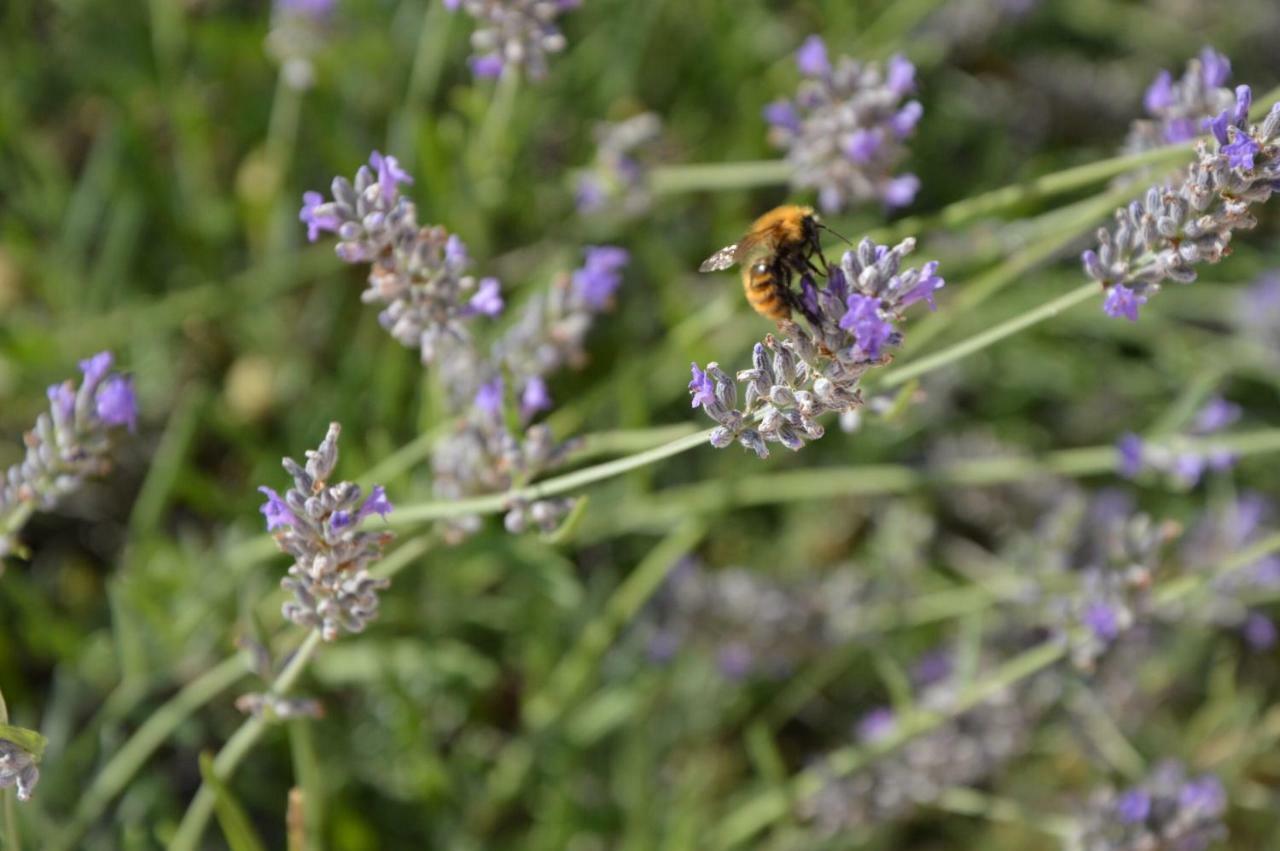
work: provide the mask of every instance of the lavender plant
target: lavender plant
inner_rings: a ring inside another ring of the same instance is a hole
[[[111,469],[113,452],[120,427],[136,430],[138,412],[137,401],[132,378],[111,371],[113,355],[105,351],[79,363],[83,378],[78,387],[71,379],[47,388],[50,410],[39,415],[33,429],[24,435],[26,451],[23,460],[9,468],[0,491],[0,556],[20,551],[15,535],[34,510],[51,510],[63,498],[81,487],[87,478],[105,475]]]
[[[1206,471],[1218,471],[1229,469],[1235,462],[1235,454],[1224,448],[1214,446],[1205,439],[1237,422],[1242,414],[1241,407],[1216,396],[1200,410],[1185,432],[1156,440],[1145,440],[1133,433],[1124,434],[1117,443],[1119,473],[1127,478],[1136,479],[1148,472],[1162,473],[1175,487],[1186,489],[1194,487]]]
[[[296,560],[280,584],[295,597],[283,606],[284,617],[302,626],[318,630],[325,641],[335,640],[342,631],[361,632],[378,614],[378,592],[390,586],[388,580],[372,576],[367,568],[381,557],[383,548],[394,537],[387,531],[373,532],[360,529],[363,520],[375,513],[385,519],[393,508],[381,486],[374,486],[366,497],[359,485],[350,482],[328,483],[338,460],[339,423],[332,423],[317,450],[307,450],[305,466],[285,457],[282,464],[294,483],[282,496],[268,486],[258,488],[268,499],[260,508],[280,550]]]
[[[1133,153],[1192,140],[1207,131],[1206,122],[1231,107],[1235,96],[1225,85],[1231,74],[1231,63],[1228,58],[1206,46],[1198,57],[1190,59],[1181,78],[1175,81],[1169,71],[1161,70],[1144,94],[1144,107],[1150,117],[1133,121],[1124,149]]]
[[[796,52],[796,64],[804,78],[794,99],[774,101],[763,112],[770,127],[770,142],[785,150],[793,188],[818,190],[819,206],[828,213],[842,210],[854,203],[877,199],[890,208],[911,204],[921,182],[911,173],[894,174],[907,154],[905,143],[913,134],[924,110],[918,101],[902,101],[915,87],[915,67],[900,54],[890,58],[884,67],[842,56],[832,64],[822,37],[810,36]]]
[[[619,122],[609,122],[598,125],[595,130],[596,151],[591,166],[578,178],[576,192],[577,210],[584,215],[594,215],[614,211],[628,217],[644,213],[651,205],[650,171],[653,158],[652,151],[661,134],[662,122],[657,113],[645,112]]]
[[[0,790],[12,787],[16,789],[18,799],[25,802],[30,799],[39,780],[38,755],[30,750],[15,742],[0,736]]]
[[[847,640],[858,623],[858,617],[869,588],[852,570],[838,570],[822,577],[801,577],[789,580],[763,576],[746,569],[709,570],[693,561],[686,561],[671,574],[654,604],[647,625],[649,657],[664,662],[678,652],[698,646],[713,652],[720,674],[733,681],[755,676],[779,678],[789,675],[809,660]]]
[[[308,227],[308,239],[314,243],[322,232],[336,233],[338,258],[349,264],[371,264],[370,273],[362,301],[385,305],[378,320],[394,338],[406,346],[418,349],[424,364],[436,361],[445,350],[468,347],[470,339],[469,325],[478,317],[500,315],[504,305],[496,278],[477,279],[467,273],[471,262],[464,242],[441,227],[418,225],[414,203],[400,194],[399,186],[414,182],[393,157],[373,151],[368,166],[361,166],[352,182],[340,176],[332,181],[333,200],[327,201],[317,192],[306,192],[299,218]]]
[[[566,40],[557,25],[557,18],[566,11],[579,7],[582,0],[442,0],[449,10],[461,9],[476,20],[478,25],[471,38],[474,53],[470,60],[472,71],[478,77],[499,77],[506,68],[521,68],[535,80],[546,76],[548,55],[564,51]]]
[[[1218,778],[1208,774],[1189,778],[1184,767],[1175,762],[1166,762],[1159,766],[1138,785],[1125,789],[1105,789],[1095,794],[1082,818],[1083,826],[1068,846],[1074,851],[1154,851],[1161,848],[1170,851],[1204,851],[1226,838],[1227,832],[1222,820],[1227,808],[1226,791]]]
[[[1051,678],[1043,677],[997,691],[977,706],[957,714],[953,711],[964,690],[960,675],[952,670],[945,657],[934,654],[918,670],[916,704],[919,710],[955,716],[865,769],[846,776],[819,761],[814,770],[823,781],[817,793],[799,802],[799,816],[812,822],[819,833],[827,836],[864,829],[906,817],[916,808],[936,802],[948,788],[973,784],[988,778],[1028,748],[1036,724],[1050,704],[1055,691]],[[860,746],[871,748],[893,735],[901,719],[891,708],[881,706],[864,714],[854,727],[854,738]]]
[[[272,20],[266,42],[268,54],[280,64],[284,82],[296,91],[308,89],[314,84],[315,74],[313,58],[323,44],[331,26],[336,0],[276,0],[272,8]]]
[[[710,438],[711,445],[723,449],[736,441],[762,458],[769,454],[768,443],[778,443],[794,451],[825,433],[817,418],[826,412],[851,413],[864,404],[859,385],[864,373],[890,362],[889,349],[900,344],[903,337],[894,325],[905,308],[922,301],[935,309],[934,293],[944,285],[933,260],[918,268],[902,269],[903,259],[914,250],[915,240],[910,237],[892,248],[863,239],[856,249],[845,253],[839,264],[829,267],[824,285],[819,288],[808,275],[802,281],[800,298],[805,324],[786,320],[779,323],[780,340],[772,335],[754,346],[752,368],[737,372],[737,383],[714,362],[704,370],[693,364],[690,389],[693,407],[701,407],[718,424]],[[738,408],[738,384],[744,385],[743,404]]]
[[[1276,138],[1280,133],[1280,104],[1276,104],[1259,126],[1248,124],[1252,95],[1249,86],[1237,86],[1235,103],[1207,123],[1212,139],[1197,144],[1196,158],[1180,183],[1158,184],[1148,189],[1144,198],[1116,211],[1116,226],[1098,230],[1098,246],[1081,254],[1085,273],[1107,290],[1103,308],[1108,315],[1137,321],[1140,307],[1156,294],[1166,279],[1186,284],[1196,280],[1196,265],[1219,262],[1228,252],[1233,232],[1255,226],[1251,206],[1269,200],[1280,174]]]
[[[1203,622],[1218,627],[1238,630],[1251,647],[1258,650],[1270,649],[1277,641],[1277,627],[1271,618],[1256,606],[1253,601],[1280,588],[1280,555],[1262,556],[1225,576],[1213,576],[1208,580],[1209,594],[1195,605],[1171,611],[1171,618]],[[1270,500],[1258,492],[1246,492],[1235,498],[1207,509],[1197,520],[1185,537],[1180,554],[1184,570],[1190,575],[1200,575],[1228,557],[1258,543],[1275,529],[1275,509]]]
[[[1280,363],[1280,273],[1268,272],[1262,276],[1240,294],[1234,307],[1234,324],[1246,339],[1259,345],[1263,353],[1276,363]]]
[[[553,405],[546,378],[564,365],[580,363],[584,356],[583,343],[596,315],[610,306],[629,257],[625,250],[608,245],[587,248],[584,265],[570,274],[559,275],[547,289],[537,292],[524,305],[511,326],[493,343],[487,357],[477,352],[448,358],[442,365],[443,379],[455,407],[463,413],[453,432],[433,452],[434,490],[438,498],[457,499],[485,493],[506,492],[558,466],[574,447],[573,441],[557,442],[547,426],[530,422]],[[569,498],[532,501],[511,500],[503,524],[514,534],[533,526],[552,531],[574,504]],[[447,525],[447,536],[455,540],[479,528],[479,516],[452,519]]]

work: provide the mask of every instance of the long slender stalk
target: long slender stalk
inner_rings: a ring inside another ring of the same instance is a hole
[[[248,673],[243,659],[236,655],[226,659],[187,685],[149,717],[95,776],[77,802],[70,820],[60,832],[52,838],[48,847],[52,851],[68,851],[76,846],[84,832],[99,817],[106,807],[127,785],[157,749],[188,718]]]
[[[788,183],[791,167],[785,160],[764,160],[723,163],[674,165],[656,167],[651,174],[651,188],[656,195],[698,191],[723,191],[737,189],[747,189]]]
[[[16,791],[11,788],[0,790],[0,797],[3,801],[3,807],[0,813],[4,823],[3,827],[4,847],[7,851],[21,851],[21,846],[16,807]],[[0,724],[9,724],[7,705],[4,699],[2,691],[0,691]]]
[[[1069,640],[1041,644],[1023,652],[995,670],[990,676],[967,687],[945,712],[916,711],[904,716],[892,733],[866,747],[846,747],[833,752],[822,765],[799,772],[784,789],[771,788],[752,796],[735,807],[713,832],[709,847],[722,851],[740,846],[775,822],[785,817],[794,801],[810,797],[819,791],[829,779],[846,777],[919,736],[932,731],[947,721],[962,714],[1002,691],[1054,665],[1066,657]],[[1158,606],[1176,602],[1209,585],[1211,581],[1231,574],[1280,549],[1280,532],[1230,557],[1209,574],[1182,577],[1157,590],[1154,597]]]
[[[874,382],[885,387],[898,386],[933,370],[952,363],[1049,318],[1053,318],[1063,311],[1101,294],[1101,290],[1095,282],[1089,282],[1066,294],[1045,304],[996,325],[984,332],[972,336],[956,344],[898,368],[892,368],[873,378],[879,378]]]
[[[707,429],[637,454],[580,470],[507,492],[463,500],[430,502],[400,507],[391,515],[392,525],[400,526],[475,514],[492,514],[505,510],[512,499],[532,501],[570,492],[585,485],[613,477],[681,453],[706,443],[711,430]]]
[[[785,503],[904,493],[928,487],[985,486],[1015,482],[1046,475],[1077,477],[1114,474],[1117,466],[1117,452],[1112,444],[1055,451],[1041,457],[1009,456],[961,460],[932,470],[886,464],[787,470],[669,488],[627,504],[613,514],[619,519],[606,527],[587,529],[588,538],[663,529],[679,518],[694,514]],[[1280,451],[1280,428],[1211,436],[1197,441],[1206,447],[1221,448],[1242,456]]]
[[[419,108],[433,97],[447,54],[446,47],[453,17],[442,3],[430,3],[422,15],[417,43],[404,99],[388,133],[387,150],[400,157],[406,169],[412,171],[415,159],[414,139]]]
[[[246,720],[216,755],[213,765],[215,776],[226,781],[270,725],[265,716],[256,716]],[[214,807],[214,792],[203,783],[185,813],[169,846],[170,851],[195,851]],[[312,630],[270,687],[270,694],[279,698],[290,691],[322,643],[320,631]]]

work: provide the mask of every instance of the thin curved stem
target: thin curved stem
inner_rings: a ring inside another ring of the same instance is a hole
[[[213,768],[216,778],[226,781],[269,726],[266,716],[256,716],[247,719],[220,750],[214,759]],[[203,783],[185,813],[169,846],[170,851],[195,851],[213,809],[214,792]],[[276,697],[283,696],[291,690],[322,642],[321,633],[313,629],[271,685],[270,694]]]
[[[666,488],[642,500],[628,502],[612,515],[620,519],[608,525],[584,530],[588,539],[628,533],[658,531],[691,514],[705,514],[729,509],[862,496],[898,494],[931,487],[984,486],[1010,483],[1047,475],[1078,477],[1115,474],[1118,453],[1112,444],[1055,451],[1041,457],[1011,456],[963,460],[935,469],[919,469],[901,465],[882,464],[790,470]],[[1241,457],[1280,451],[1280,428],[1211,436],[1197,441],[1207,447],[1227,450]]]
[[[68,851],[76,846],[84,832],[99,817],[106,807],[128,784],[146,762],[180,725],[196,712],[248,673],[243,659],[236,655],[226,659],[187,685],[148,718],[95,776],[78,801],[69,823],[51,840],[50,851]]]
[[[461,500],[428,502],[400,507],[390,516],[391,525],[398,526],[470,515],[493,514],[505,510],[513,500],[533,501],[570,492],[585,485],[613,477],[681,453],[706,443],[712,430],[706,429],[634,455],[590,467],[507,492]]]
[[[996,694],[1045,670],[1066,658],[1070,639],[1038,645],[1018,655],[998,668],[988,677],[965,688],[945,712],[915,711],[904,716],[890,734],[865,747],[848,747],[833,752],[823,764],[800,772],[783,788],[772,788],[754,795],[734,808],[718,825],[710,839],[709,847],[722,851],[738,847],[775,822],[785,817],[794,802],[813,796],[832,778],[847,777],[919,736],[931,732],[942,724],[972,709]],[[1207,586],[1211,580],[1222,578],[1253,563],[1267,554],[1280,550],[1280,534],[1276,534],[1236,554],[1210,573],[1183,577],[1157,590],[1154,594],[1157,606],[1174,603]]]
[[[970,337],[956,344],[897,368],[892,368],[876,376],[871,376],[873,382],[884,387],[898,386],[929,372],[952,363],[1049,318],[1053,318],[1065,310],[1101,294],[1100,288],[1095,282],[1090,282],[1045,304],[996,325],[986,331]]]
[[[784,159],[721,163],[670,165],[656,167],[650,174],[650,184],[653,192],[657,195],[699,191],[718,191],[753,188],[786,184],[790,180],[791,167]]]
[[[3,810],[1,816],[4,823],[3,837],[5,851],[21,851],[20,835],[17,821],[16,800],[16,791],[11,788],[0,790],[0,796],[3,800]],[[9,724],[7,705],[0,691],[0,724]]]

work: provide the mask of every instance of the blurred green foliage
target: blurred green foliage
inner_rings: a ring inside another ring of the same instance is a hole
[[[524,84],[491,150],[476,149],[494,92],[467,72],[469,21],[424,0],[340,0],[310,91],[291,94],[263,47],[271,14],[264,3],[239,0],[7,0],[0,12],[0,464],[12,463],[50,385],[90,352],[109,347],[137,378],[145,422],[112,475],[26,526],[31,562],[11,562],[0,582],[0,681],[13,721],[50,738],[37,799],[21,808],[21,830],[35,848],[82,802],[87,783],[160,705],[233,653],[238,635],[280,636],[281,558],[262,559],[257,484],[280,482],[279,458],[315,445],[330,419],[344,423],[342,474],[351,479],[442,421],[417,355],[389,339],[359,299],[362,275],[306,241],[294,218],[301,192],[353,171],[373,147],[393,152],[411,172],[420,218],[455,229],[515,301],[577,262],[583,243],[624,244],[634,256],[617,308],[591,336],[589,363],[553,382],[561,431],[584,434],[687,422],[688,361],[744,365],[751,342],[770,329],[740,304],[729,276],[696,276],[696,263],[764,208],[792,197],[781,187],[666,196],[641,220],[581,219],[573,213],[572,171],[590,162],[594,123],[649,109],[661,114],[669,161],[703,163],[770,158],[760,108],[796,85],[791,52],[808,33],[821,32],[834,52],[877,58],[902,50],[919,65],[924,116],[909,165],[924,182],[913,213],[1115,152],[1150,77],[1211,43],[1234,59],[1234,78],[1266,91],[1280,78],[1280,16],[1269,2],[1046,0],[1020,15],[975,1],[590,0],[563,19],[569,45],[542,84]],[[608,623],[611,595],[646,561],[667,566],[693,551],[707,564],[773,572],[902,570],[919,593],[964,583],[944,542],[952,535],[991,545],[997,530],[971,527],[938,488],[887,498],[843,497],[699,514],[659,535],[626,531],[626,511],[660,488],[779,471],[868,464],[918,464],[964,436],[1027,453],[1111,443],[1124,430],[1146,431],[1184,400],[1219,391],[1246,408],[1246,425],[1265,426],[1280,417],[1276,365],[1234,339],[1230,319],[1240,288],[1278,262],[1273,215],[1193,287],[1169,289],[1136,325],[1105,319],[1093,300],[924,379],[925,401],[851,436],[835,430],[796,457],[780,451],[763,464],[737,451],[700,450],[595,487],[578,535],[560,543],[505,535],[496,521],[460,547],[437,545],[398,574],[373,630],[322,649],[301,687],[324,700],[327,717],[271,731],[225,788],[226,811],[243,813],[269,847],[284,847],[287,790],[302,784],[312,848],[696,848],[736,799],[800,768],[804,754],[844,743],[853,708],[885,699],[873,657],[905,661],[955,631],[944,622],[866,640],[804,715],[761,728],[778,686],[728,684],[700,657],[661,667],[646,662],[628,611],[571,685],[551,677],[589,625]],[[1277,670],[1224,637],[1184,635],[1143,676],[1171,686],[1168,704],[1123,731],[1148,759],[1171,754],[1233,775],[1235,848],[1276,843],[1274,756],[1248,742],[1277,736]],[[149,848],[165,842],[201,781],[200,752],[218,749],[240,722],[232,696],[256,686],[246,677],[182,721],[75,848]],[[1021,222],[1082,195],[1026,204],[963,232],[922,234],[921,256],[943,259],[945,325],[926,351],[963,339],[1082,283],[1073,256],[1022,275],[974,311],[946,313],[968,282],[1019,246]],[[1046,841],[1029,825],[924,812],[901,828],[825,841],[784,820],[767,847],[1038,849]],[[1068,740],[1062,723],[995,789],[1059,812],[1105,777]],[[1280,491],[1275,464],[1261,456],[1206,491],[1142,490],[1147,510],[1186,521],[1235,490]],[[430,499],[425,462],[386,482],[398,504]],[[834,221],[850,236],[885,224],[882,210],[863,208]],[[903,543],[926,526],[924,545]]]

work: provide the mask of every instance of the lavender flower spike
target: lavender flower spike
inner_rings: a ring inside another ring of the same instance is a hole
[[[1135,851],[1139,849],[1207,849],[1228,835],[1222,819],[1226,809],[1226,794],[1220,781],[1210,774],[1188,779],[1182,765],[1166,761],[1137,786],[1124,790],[1103,790],[1093,796],[1083,817],[1080,831],[1071,847],[1087,851]]]
[[[804,322],[781,321],[781,339],[771,335],[755,345],[751,368],[737,372],[736,381],[713,363],[704,372],[694,363],[689,387],[694,407],[700,407],[718,424],[709,441],[719,449],[737,442],[761,457],[768,456],[768,443],[779,443],[794,451],[825,433],[817,418],[828,412],[844,414],[856,411],[863,404],[859,383],[865,372],[888,363],[888,350],[900,344],[902,336],[895,326],[905,308],[920,301],[935,306],[935,293],[945,285],[934,261],[909,269],[902,266],[905,257],[914,250],[915,240],[910,238],[891,248],[865,239],[826,271],[825,286],[819,287],[807,276],[802,280],[799,300]],[[737,384],[742,385],[743,406],[739,409]]]
[[[103,352],[81,362],[83,379],[79,386],[69,380],[48,388],[50,410],[37,418],[34,428],[25,435],[26,454],[23,460],[9,468],[0,484],[0,556],[13,552],[18,548],[15,535],[33,509],[52,509],[65,496],[78,489],[87,478],[105,475],[111,469],[111,457],[121,426],[135,431],[138,413],[137,401],[131,378],[111,371],[113,358],[110,352]]]
[[[1136,120],[1131,126],[1125,145],[1125,151],[1134,153],[1189,141],[1204,133],[1203,123],[1232,105],[1234,98],[1233,92],[1223,86],[1231,72],[1230,60],[1206,46],[1199,56],[1189,61],[1181,78],[1176,81],[1168,70],[1161,70],[1146,91],[1143,102],[1149,118]]]
[[[479,25],[470,38],[474,53],[470,61],[473,73],[481,77],[497,77],[508,67],[521,67],[534,79],[545,78],[547,71],[547,56],[564,50],[567,42],[555,23],[560,14],[579,5],[573,0],[444,0],[445,6],[451,10],[460,9],[475,19]]]
[[[333,200],[326,201],[318,192],[306,192],[299,217],[308,227],[308,238],[313,241],[326,231],[338,235],[337,256],[346,263],[370,263],[368,286],[361,296],[364,302],[384,305],[378,321],[401,344],[418,349],[423,363],[435,362],[444,351],[466,347],[470,338],[468,324],[479,316],[495,317],[503,308],[499,282],[493,278],[477,279],[468,273],[471,263],[463,242],[440,226],[420,226],[413,203],[400,194],[400,186],[414,182],[394,157],[374,151],[367,166],[361,166],[352,182],[339,176],[332,183]]]
[[[1251,229],[1256,223],[1250,207],[1268,200],[1280,182],[1280,104],[1275,105],[1260,125],[1248,125],[1248,112],[1252,97],[1247,85],[1237,89],[1234,107],[1224,109],[1210,123],[1213,135],[1198,144],[1197,157],[1180,183],[1156,185],[1147,190],[1144,198],[1116,211],[1114,227],[1098,231],[1098,246],[1081,254],[1084,272],[1109,291],[1104,308],[1108,314],[1136,320],[1138,306],[1157,293],[1167,279],[1186,284],[1196,280],[1196,265],[1217,263],[1227,254],[1234,231]]]
[[[920,184],[915,175],[894,173],[906,155],[905,141],[912,136],[924,110],[918,101],[903,101],[915,85],[915,67],[902,56],[891,57],[885,68],[876,63],[862,64],[846,56],[830,61],[824,41],[818,36],[809,37],[796,54],[797,65],[804,76],[794,100],[773,102],[765,111],[772,143],[785,150],[795,188],[817,188],[821,207],[828,212],[840,211],[853,203],[876,199],[893,208],[911,204]]]
[[[649,172],[655,158],[654,151],[662,130],[661,120],[655,113],[645,112],[620,122],[599,124],[595,130],[596,150],[592,165],[577,179],[576,202],[578,211],[586,216],[615,211],[624,216],[639,215],[648,209],[653,198],[649,183]]]
[[[18,801],[29,801],[39,780],[38,757],[16,743],[0,737],[0,789],[16,787]]]
[[[279,548],[296,560],[280,584],[295,597],[283,605],[283,616],[301,626],[319,629],[324,640],[333,641],[342,631],[359,632],[378,614],[378,592],[390,586],[388,580],[371,576],[367,567],[381,557],[384,546],[394,537],[388,532],[363,531],[359,527],[365,516],[375,513],[385,518],[392,508],[381,486],[374,487],[370,495],[363,499],[360,486],[350,482],[328,483],[338,460],[337,441],[341,427],[334,422],[317,450],[307,452],[305,466],[285,457],[283,465],[294,481],[282,498],[269,488],[262,488],[268,499],[262,510]]]

